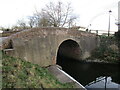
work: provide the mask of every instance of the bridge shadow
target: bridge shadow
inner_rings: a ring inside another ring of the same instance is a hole
[[[67,40],[61,43],[58,50],[57,57],[57,63],[59,63],[59,59],[61,58],[68,58],[69,59],[70,58],[76,60],[80,60],[82,52],[79,45],[76,41],[70,39],[68,40]],[[66,60],[67,60],[68,59],[66,59]]]

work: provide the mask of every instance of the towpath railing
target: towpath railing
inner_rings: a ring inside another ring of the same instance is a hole
[[[115,33],[116,32],[118,31],[109,31],[109,33],[108,32],[107,30],[88,30],[88,32],[95,33],[98,35],[102,35],[109,36],[110,33],[110,36],[113,36]]]

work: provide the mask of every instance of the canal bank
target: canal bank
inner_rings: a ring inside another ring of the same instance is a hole
[[[53,65],[53,66],[48,67],[48,69],[58,80],[59,81],[62,83],[71,83],[75,84],[75,87],[83,90],[88,90],[86,88],[77,81],[72,77],[64,71],[57,65]]]

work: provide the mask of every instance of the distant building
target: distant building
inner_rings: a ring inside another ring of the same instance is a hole
[[[120,32],[120,21],[118,24],[118,29]]]
[[[119,32],[120,30],[120,22],[116,22],[118,23],[115,23],[118,27]]]

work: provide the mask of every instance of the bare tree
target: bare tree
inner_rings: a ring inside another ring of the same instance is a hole
[[[57,2],[57,4],[55,4],[52,2],[51,2],[45,6],[46,7],[42,9],[41,12],[39,12],[40,17],[39,22],[39,26],[47,26],[60,27],[69,26],[70,27],[73,23],[75,19],[76,21],[77,17],[73,15],[73,11],[71,7],[71,4],[69,3],[66,4],[68,5],[65,5],[61,2]]]
[[[20,20],[18,20],[17,23],[19,26],[20,27],[23,29],[26,29],[27,26],[25,21],[22,19]]]
[[[35,21],[34,16],[29,16],[28,19],[29,19],[28,23],[31,29],[32,28],[33,28],[35,24]]]
[[[39,12],[37,12],[32,15],[34,16],[28,16],[28,23],[31,28],[35,27],[39,27],[41,25],[39,25],[41,20],[40,19],[41,16],[40,16]]]

